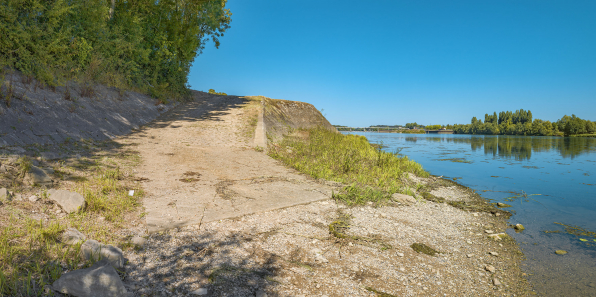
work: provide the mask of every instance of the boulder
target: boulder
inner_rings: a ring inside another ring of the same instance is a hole
[[[51,186],[53,183],[52,179],[47,175],[45,171],[37,167],[32,165],[28,172],[25,175],[25,180],[24,178],[25,183],[26,183],[30,185],[47,186]]]
[[[128,293],[121,280],[116,270],[110,264],[108,260],[104,259],[96,263],[89,268],[72,271],[64,274],[52,284],[53,291],[80,297],[112,297],[127,296]]]
[[[5,188],[1,188],[0,191],[0,202],[5,202],[10,201],[12,200],[12,196],[10,192]]]
[[[396,202],[409,205],[409,204],[413,204],[417,202],[415,198],[411,196],[399,193],[395,193],[392,195],[392,199]]]
[[[95,261],[104,259],[109,261],[112,266],[117,269],[123,269],[126,260],[123,255],[122,250],[116,247],[109,245],[102,244],[94,240],[87,240],[81,246],[80,252],[83,259],[86,260],[95,260]]]
[[[68,213],[75,212],[81,210],[85,207],[85,202],[84,198],[81,194],[64,190],[56,190],[52,189],[48,191],[49,199],[55,202],[63,209]]]
[[[63,232],[62,237],[62,242],[67,244],[70,245],[75,245],[75,244],[84,242],[86,240],[86,236],[76,229],[72,228],[68,228]]]

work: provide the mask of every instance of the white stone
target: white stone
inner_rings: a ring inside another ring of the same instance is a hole
[[[140,236],[135,236],[131,239],[131,243],[135,245],[136,247],[141,248],[144,246],[147,240],[144,238]]]
[[[124,267],[125,261],[122,251],[118,248],[111,245],[105,245],[98,242],[94,240],[88,240],[81,245],[81,249],[80,251],[81,255],[84,260],[96,260],[107,259],[114,268],[121,269]]]
[[[399,203],[406,204],[413,204],[417,202],[415,198],[411,196],[399,193],[395,193],[392,195],[392,199],[397,202]]]
[[[128,195],[130,196],[134,196],[134,192],[136,191],[133,190],[129,190]]]
[[[76,212],[83,209],[85,206],[85,202],[84,197],[80,194],[75,192],[71,192],[64,190],[56,190],[52,189],[48,191],[50,199],[54,201],[68,213]]]
[[[74,228],[67,228],[62,235],[62,242],[67,243],[65,244],[73,245],[78,243],[83,242],[86,240],[86,236],[76,229]]]
[[[121,281],[117,272],[109,263],[106,259],[96,263],[90,268],[75,270],[64,274],[52,284],[52,289],[63,294],[67,294],[80,297],[114,297],[127,296],[128,292]]]
[[[191,292],[190,294],[195,295],[206,295],[208,294],[208,290],[205,288],[200,288],[196,290]]]

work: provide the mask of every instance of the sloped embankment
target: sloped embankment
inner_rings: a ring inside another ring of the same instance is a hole
[[[303,102],[264,98],[262,101],[262,120],[267,138],[278,142],[284,135],[286,135],[295,129],[307,129],[321,127],[333,131],[337,131],[320,112],[311,104]]]
[[[23,146],[35,144],[58,144],[68,139],[77,140],[85,139],[100,140],[106,140],[129,133],[140,126],[148,123],[177,104],[163,104],[147,95],[98,85],[93,86],[69,82],[63,87],[44,87],[34,79],[30,79],[17,73],[13,73],[5,76],[1,86],[0,109],[0,148],[12,146]]]

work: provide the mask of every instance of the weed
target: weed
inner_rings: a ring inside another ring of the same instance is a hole
[[[19,167],[19,175],[21,176],[25,176],[26,173],[31,169],[32,165],[31,161],[30,160],[27,156],[23,156],[17,160],[17,164]]]
[[[418,253],[423,253],[431,256],[435,256],[437,253],[441,253],[422,243],[413,243],[411,246],[412,249]]]
[[[73,99],[70,92],[68,88],[68,86],[66,86],[65,89],[64,96],[64,100],[70,101],[74,100]]]
[[[7,82],[3,83],[3,85],[6,85],[4,94],[2,94],[4,100],[8,108],[10,108],[11,104],[11,101],[14,95],[13,77],[11,75],[11,79]]]
[[[379,297],[395,297],[397,296],[393,295],[383,292],[377,290],[370,287],[365,287],[366,290],[374,293]]]
[[[397,153],[385,152],[378,148],[373,147],[364,136],[352,135],[344,135],[321,128],[305,130],[299,130],[291,136],[287,136],[279,143],[272,143],[269,148],[269,155],[296,169],[317,179],[321,178],[351,185],[333,197],[350,205],[356,205],[371,201],[377,203],[384,201],[389,201],[392,193],[404,191],[403,183],[408,172],[423,177],[428,177],[428,173],[424,171],[421,165]]]
[[[338,239],[342,239],[354,242],[359,244],[368,245],[371,243],[379,245],[381,250],[391,249],[393,247],[391,245],[386,243],[379,239],[365,237],[345,234],[345,232],[349,229],[350,225],[351,216],[338,211],[338,218],[332,222],[329,226],[329,233]],[[375,248],[377,246],[371,245]]]
[[[94,98],[95,96],[95,90],[91,84],[86,83],[81,89],[80,93],[81,97]]]

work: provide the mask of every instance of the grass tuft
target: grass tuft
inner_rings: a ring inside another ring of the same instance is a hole
[[[404,186],[408,172],[423,177],[430,176],[419,164],[395,152],[386,152],[381,150],[382,145],[372,146],[364,136],[352,135],[344,135],[320,128],[306,130],[299,130],[283,139],[280,143],[271,144],[268,151],[270,156],[281,161],[287,165],[318,179],[320,178],[348,184],[340,193],[334,194],[334,198],[349,205],[361,205],[371,201],[377,205],[390,201],[392,194],[397,192],[407,194],[408,188]]]

